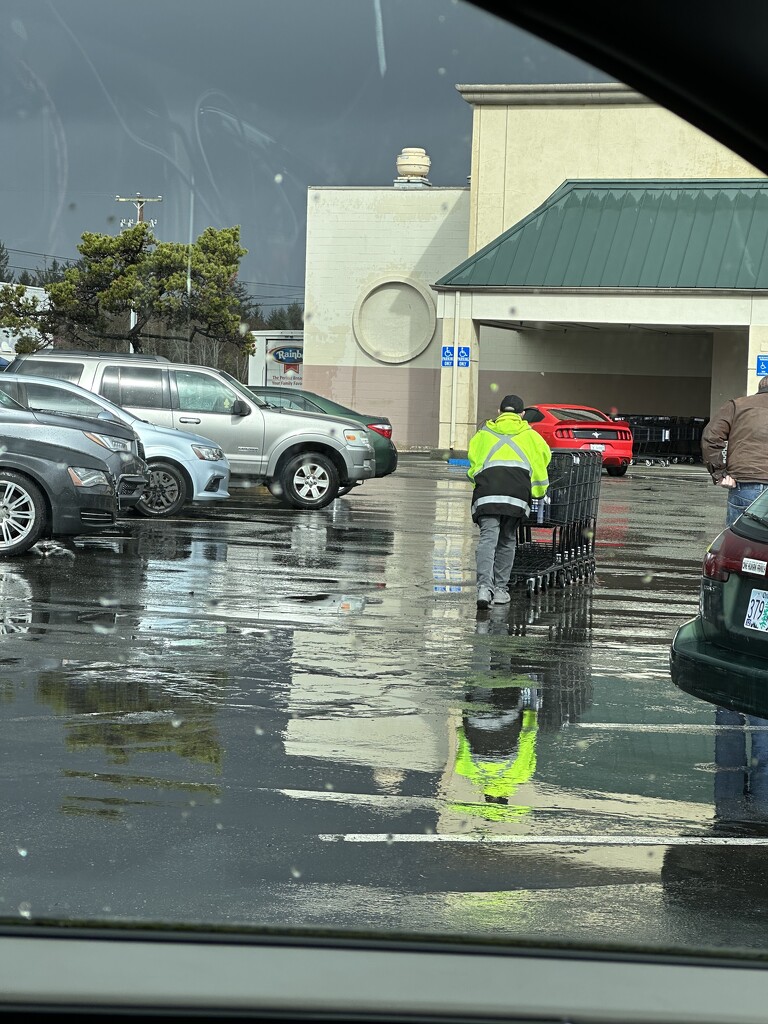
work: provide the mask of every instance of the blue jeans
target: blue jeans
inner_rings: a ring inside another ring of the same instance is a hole
[[[765,490],[768,485],[759,483],[740,483],[729,490],[726,523],[726,527],[730,527],[746,508]]]

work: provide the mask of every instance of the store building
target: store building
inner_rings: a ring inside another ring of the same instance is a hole
[[[386,188],[326,188],[309,190],[304,367],[305,386],[359,409],[391,416],[400,446],[464,450],[479,420],[493,412],[499,396],[514,390],[530,402],[573,401],[623,413],[705,416],[726,398],[756,389],[757,356],[768,353],[768,180],[751,165],[682,120],[623,85],[482,85],[457,87],[474,112],[470,188],[435,188],[428,183],[428,160],[419,169],[400,160],[396,182]]]

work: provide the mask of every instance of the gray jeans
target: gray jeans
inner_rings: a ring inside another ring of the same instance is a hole
[[[489,587],[493,590],[503,590],[508,586],[516,552],[516,532],[519,521],[519,517],[484,515],[479,517],[480,536],[476,553],[477,577],[477,585]]]

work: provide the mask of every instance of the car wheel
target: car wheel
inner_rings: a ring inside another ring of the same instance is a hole
[[[284,500],[294,508],[317,509],[325,507],[336,498],[339,492],[339,482],[338,473],[332,461],[327,457],[318,453],[306,452],[288,459],[280,474],[280,483],[282,487]]]
[[[46,524],[46,508],[45,501],[39,487],[20,474],[10,471],[0,470],[0,554],[8,556],[23,553],[33,546],[41,536]]]
[[[609,476],[616,477],[620,477],[625,475],[627,471],[628,467],[626,466],[610,466],[606,467],[607,472]]]
[[[172,463],[164,461],[156,461],[149,464],[150,478],[147,486],[135,508],[141,514],[150,518],[159,518],[173,516],[186,504],[188,490],[186,480],[182,471]]]

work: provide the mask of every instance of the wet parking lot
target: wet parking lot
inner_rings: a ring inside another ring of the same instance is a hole
[[[516,592],[510,607],[476,613],[468,484],[461,468],[406,456],[396,476],[367,484],[322,512],[300,513],[279,507],[266,491],[242,492],[212,511],[191,509],[163,524],[128,518],[111,533],[0,564],[0,749],[0,916],[17,921],[146,922],[441,933],[628,945],[763,947],[768,798],[760,778],[745,782],[764,736],[737,716],[678,692],[668,677],[668,645],[677,626],[696,612],[701,556],[724,519],[724,500],[700,467],[642,467],[602,481],[595,580],[532,596]]]

